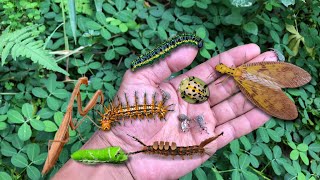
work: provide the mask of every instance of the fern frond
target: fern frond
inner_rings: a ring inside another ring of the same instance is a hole
[[[30,58],[33,62],[38,63],[47,69],[62,73],[66,75],[70,75],[66,71],[58,66],[57,63],[51,54],[47,51],[43,49],[43,41],[39,40],[34,40],[40,32],[35,29],[39,26],[30,26],[13,32],[6,32],[0,36],[0,45],[1,63],[2,67],[5,63],[5,61],[10,54],[15,61],[19,57],[23,57]]]

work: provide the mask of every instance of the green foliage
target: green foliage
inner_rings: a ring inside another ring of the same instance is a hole
[[[4,65],[9,54],[15,60],[20,57],[30,58],[33,62],[38,63],[42,65],[47,69],[55,71],[68,75],[66,71],[59,67],[53,58],[48,52],[43,49],[43,43],[41,40],[37,41],[35,39],[40,32],[36,30],[37,26],[31,26],[12,32],[6,32],[0,36],[0,43],[1,63],[2,67]]]
[[[22,28],[28,25],[36,24],[37,21],[40,20],[41,16],[40,17],[41,12],[40,7],[39,8],[40,4],[39,2],[35,2],[28,0],[20,0],[15,2],[8,0],[0,0],[0,20],[1,22],[0,29],[3,30],[2,26],[6,26],[10,25],[10,28],[14,30]]]
[[[10,29],[3,33],[0,39],[2,63],[0,70],[0,148],[1,157],[0,179],[40,179],[40,172],[47,154],[47,141],[52,139],[61,121],[76,80],[83,75],[90,77],[89,87],[81,87],[82,100],[87,101],[97,89],[101,89],[107,96],[106,101],[111,100],[119,87],[124,73],[130,66],[131,61],[179,32],[195,33],[204,40],[204,45],[196,59],[188,68],[173,75],[178,75],[219,53],[245,43],[257,43],[263,51],[273,48],[285,55],[285,60],[306,69],[312,76],[312,82],[303,87],[285,90],[298,107],[299,119],[289,122],[272,119],[256,131],[234,141],[219,151],[202,165],[180,179],[320,179],[320,120],[319,62],[320,46],[319,30],[320,7],[318,1],[275,0],[261,1],[239,0],[196,0],[150,1],[116,0],[112,1],[90,0],[74,1],[75,8],[69,8],[73,0],[35,2],[23,1],[15,3],[5,0],[0,1],[0,27],[3,31],[11,23]],[[70,141],[64,148],[55,169],[44,178],[50,178],[68,159],[69,155],[79,149],[96,129],[89,120],[85,120],[78,130],[80,134],[70,130]],[[71,80],[65,81],[63,70],[58,67],[53,57],[48,52],[57,55],[56,59],[67,68]],[[88,116],[94,119],[98,118],[93,110]],[[74,117],[80,120],[81,118],[74,109]],[[37,28],[31,24],[42,24],[41,28]],[[49,69],[39,68],[38,63]],[[45,40],[47,51],[43,50]],[[20,3],[28,2],[28,6]],[[24,60],[29,57],[32,61]],[[69,56],[64,55],[71,52]]]

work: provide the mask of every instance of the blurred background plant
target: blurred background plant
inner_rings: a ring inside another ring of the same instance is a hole
[[[286,90],[287,94],[296,102],[299,110],[299,117],[296,121],[284,122],[273,118],[256,131],[233,142],[219,151],[207,161],[192,172],[181,178],[185,180],[194,179],[320,179],[320,161],[319,157],[320,147],[320,111],[319,68],[320,40],[318,31],[320,22],[320,2],[315,0],[264,0],[166,0],[157,1],[111,0],[78,0],[52,0],[38,1],[24,0],[13,2],[6,0],[0,0],[0,27],[1,31],[0,44],[1,61],[0,76],[0,179],[48,179],[69,159],[71,153],[79,149],[96,130],[89,120],[84,122],[77,131],[70,131],[70,141],[65,147],[54,170],[44,177],[39,176],[47,153],[48,140],[53,139],[55,133],[60,124],[75,82],[79,77],[86,76],[90,78],[90,86],[81,88],[82,98],[89,99],[94,91],[100,89],[104,91],[108,102],[112,99],[120,85],[123,74],[129,68],[130,62],[139,55],[154,47],[159,43],[180,32],[193,32],[204,39],[204,46],[200,51],[195,61],[187,68],[172,76],[178,75],[219,53],[242,44],[257,43],[263,51],[273,48],[284,56],[285,61],[295,64],[310,72],[313,80],[308,85],[295,89]],[[89,113],[91,119],[97,119],[96,113]],[[81,118],[74,113],[74,117]]]

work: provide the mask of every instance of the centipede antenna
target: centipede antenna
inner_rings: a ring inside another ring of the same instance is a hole
[[[142,142],[142,141],[135,137],[128,134],[127,135],[131,137],[138,142],[144,146],[148,146],[146,145]]]
[[[223,135],[223,133],[222,131],[219,135],[211,137],[201,142],[199,146],[202,147],[206,146],[208,144],[216,139],[222,135]]]
[[[141,150],[139,151],[131,152],[127,153],[127,155],[131,155],[141,153],[147,151],[145,150]]]

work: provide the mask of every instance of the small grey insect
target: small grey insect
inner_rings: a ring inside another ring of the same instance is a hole
[[[270,49],[276,53],[277,57],[280,62],[284,62],[285,61],[285,57],[282,52],[278,50],[273,48],[268,48]]]
[[[207,131],[206,123],[204,119],[204,116],[203,115],[199,115],[197,116],[196,116],[194,120],[196,121],[201,129],[204,130],[209,134],[208,129]]]
[[[190,128],[190,121],[191,121],[189,117],[187,115],[183,114],[179,114],[178,117],[178,119],[181,123],[181,130],[184,132],[188,132]]]

